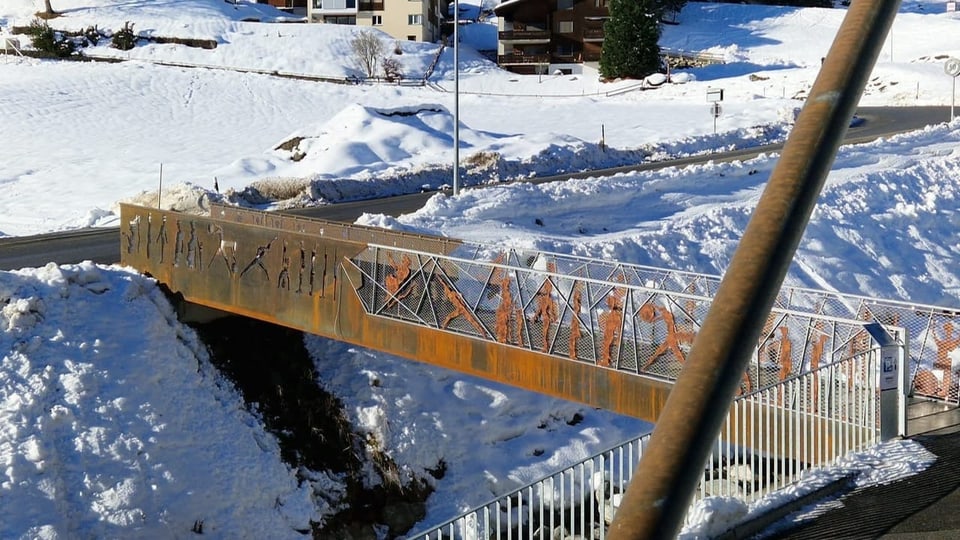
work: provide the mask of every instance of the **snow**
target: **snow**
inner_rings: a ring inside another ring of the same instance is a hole
[[[269,207],[330,202],[413,191],[451,182],[453,86],[452,49],[443,49],[429,86],[347,85],[272,76],[261,72],[339,79],[362,74],[347,52],[356,28],[276,22],[287,16],[264,5],[203,0],[140,1],[54,0],[56,28],[116,30],[129,20],[144,35],[216,40],[216,50],[148,43],[124,53],[101,44],[85,54],[127,60],[119,63],[55,62],[5,55],[0,65],[0,235],[15,236],[116,223],[119,200],[154,201],[162,178],[163,205],[197,209],[213,198]],[[360,223],[696,272],[722,275],[777,156],[549,184],[501,184],[507,180],[783,141],[814,77],[845,10],[690,3],[675,26],[665,26],[661,47],[721,54],[728,63],[673,74],[674,83],[643,92],[630,80],[601,85],[594,74],[522,76],[500,71],[478,54],[496,33],[493,19],[465,26],[460,71],[460,133],[465,182],[486,188],[433,197],[421,211],[397,218],[365,214]],[[0,272],[0,404],[0,538],[182,537],[198,526],[215,537],[292,537],[330,514],[343,482],[319,471],[292,471],[281,459],[277,443],[230,385],[219,378],[194,332],[179,322],[153,282],[124,268],[84,264]],[[376,436],[408,474],[420,475],[443,459],[448,473],[435,483],[421,527],[433,524],[651,428],[643,422],[311,336],[305,342],[318,361],[319,380],[343,401],[356,428]],[[872,143],[842,148],[787,278],[789,284],[956,307],[960,301],[957,153],[960,123],[944,123]],[[960,54],[955,36],[960,20],[939,1],[906,1],[861,100],[863,105],[948,105],[952,83],[943,73],[943,60]],[[861,470],[860,482],[888,483],[931,462],[913,441],[895,441],[859,455],[792,488],[800,492],[832,475]],[[422,79],[439,51],[439,45],[401,42],[403,74]],[[709,500],[692,537],[745,511],[737,504]],[[28,25],[37,3],[0,0],[0,27]],[[705,91],[724,88],[724,112],[714,133]],[[251,187],[276,197],[267,205],[248,197]]]

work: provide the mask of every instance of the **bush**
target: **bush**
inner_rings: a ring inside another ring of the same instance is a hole
[[[58,35],[49,25],[46,21],[37,18],[32,21],[27,29],[27,33],[30,37],[32,46],[39,51],[47,55],[59,57],[66,57],[71,55],[76,49],[75,44],[70,40]]]
[[[83,36],[90,45],[96,46],[98,43],[101,36],[99,30],[94,26],[90,26],[83,32]]]
[[[133,30],[133,24],[128,21],[125,23],[123,28],[114,33],[111,46],[120,50],[126,51],[132,49],[137,45],[138,37]]]
[[[384,57],[381,61],[385,79],[390,82],[398,81],[402,78],[402,74],[400,64],[396,59],[388,57]]]

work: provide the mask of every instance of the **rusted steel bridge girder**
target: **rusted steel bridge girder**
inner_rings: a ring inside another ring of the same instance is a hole
[[[475,335],[468,316],[457,315],[443,327],[430,328],[379,315],[370,315],[356,291],[371,283],[354,261],[372,246],[397,246],[443,256],[462,244],[456,240],[214,205],[208,217],[123,204],[121,208],[121,263],[150,275],[189,302],[339,340],[654,422],[665,402],[671,383],[622,370],[597,367],[594,361],[584,362],[494,340],[494,326],[485,327],[488,336]],[[417,293],[453,314],[457,303],[435,298],[445,284],[453,288],[459,277],[446,270],[435,275],[429,289]],[[398,269],[380,268],[378,272],[397,278]],[[452,298],[464,298],[464,293],[454,290]],[[536,333],[532,325],[523,329],[529,335]],[[389,279],[380,287],[389,290]],[[423,275],[422,266],[413,271]]]
[[[127,205],[121,205],[121,262],[152,276],[191,303],[284,326],[655,422],[685,361],[687,349],[711,303],[718,281],[706,276],[571,256],[462,243],[450,239],[214,205],[208,217]],[[785,291],[756,342],[756,361],[741,377],[743,392],[759,391],[870,348],[860,320],[843,317],[845,302],[831,302],[808,291]],[[754,413],[733,415],[725,431],[750,443],[754,451],[769,455],[780,451],[774,442],[764,440],[763,431],[791,408],[799,408],[813,448],[829,448],[852,432],[826,415],[818,384],[758,405]],[[819,457],[810,455],[806,464],[818,464]]]

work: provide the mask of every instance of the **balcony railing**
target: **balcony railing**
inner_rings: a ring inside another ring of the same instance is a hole
[[[550,40],[550,32],[543,30],[509,30],[499,32],[498,36],[500,41],[538,40]]]
[[[550,64],[550,54],[507,54],[507,55],[498,55],[498,64],[502,65],[513,64]]]
[[[602,27],[598,28],[583,28],[583,39],[604,39],[604,31]]]

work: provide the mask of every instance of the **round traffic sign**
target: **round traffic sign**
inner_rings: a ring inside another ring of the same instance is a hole
[[[947,59],[944,66],[944,70],[946,74],[953,77],[957,77],[960,73],[960,59],[955,58],[951,57],[952,58]]]

